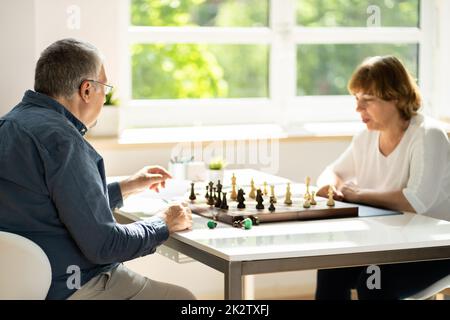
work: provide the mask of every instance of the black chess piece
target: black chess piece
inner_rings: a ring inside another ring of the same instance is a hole
[[[268,209],[270,212],[274,212],[276,209],[274,205],[274,198],[272,195],[270,198],[270,205]]]
[[[206,186],[206,190],[205,199],[208,200],[209,200],[209,188],[210,187]]]
[[[238,191],[237,198],[238,203],[237,208],[240,209],[244,209],[246,207],[244,201],[245,201],[245,197],[244,199],[245,191],[244,193],[243,189],[239,189]]]
[[[220,182],[220,180],[218,180],[217,186],[217,190],[219,194],[222,192],[222,188],[223,186]]]
[[[214,201],[217,200],[216,189],[216,187],[213,187],[213,197]]]
[[[210,182],[209,185],[209,192],[210,192],[207,204],[211,206],[215,205],[214,204],[213,187],[213,182]]]
[[[257,194],[256,199],[257,203],[256,208],[257,209],[259,210],[264,209],[264,205],[263,203],[264,199],[263,198],[261,189],[257,189]]]
[[[191,183],[191,192],[189,198],[192,201],[196,200],[196,197],[194,189],[194,183]]]
[[[221,207],[220,208],[224,210],[228,210],[229,208],[228,204],[227,206],[227,201],[226,197],[227,193],[225,192],[223,192],[223,199],[221,205]]]
[[[221,208],[222,201],[221,196],[221,191],[219,191],[218,190],[216,199],[215,203],[215,207],[217,208]]]

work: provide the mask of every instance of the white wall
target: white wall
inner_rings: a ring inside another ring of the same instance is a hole
[[[0,54],[0,116],[6,113],[20,101],[26,89],[33,88],[34,79],[35,53],[35,37],[34,28],[35,24],[34,7],[34,0],[21,0],[19,1],[2,1],[0,12],[0,43],[1,47]]]
[[[105,67],[110,83],[117,83],[119,78],[119,69],[118,65],[119,57],[119,23],[119,0],[16,0],[12,1],[2,1],[0,13],[0,41],[1,45],[0,56],[0,115],[4,114],[19,102],[27,89],[33,89],[35,64],[42,50],[53,42],[63,38],[71,37],[90,42],[98,48],[105,56]],[[73,29],[75,16],[69,9],[73,6],[79,7],[79,29]]]

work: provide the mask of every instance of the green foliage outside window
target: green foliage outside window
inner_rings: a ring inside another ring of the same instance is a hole
[[[136,44],[131,47],[132,79],[132,98],[138,99],[215,98],[240,98],[269,97],[269,60],[270,46],[265,45],[171,44]],[[404,61],[411,72],[417,78],[417,67],[418,45],[412,44],[389,45],[385,44],[344,44],[340,45],[299,45],[297,49],[297,95],[347,95],[346,84],[350,75],[363,58],[374,55],[394,54]],[[164,26],[181,27],[185,26],[242,27],[253,27],[268,26],[269,16],[269,0],[131,0],[131,24],[138,26]],[[310,27],[366,27],[374,11],[367,12],[368,6],[376,6],[380,25],[384,27],[417,27],[419,19],[419,0],[374,0],[368,1],[346,0],[297,0],[297,22],[299,26]]]

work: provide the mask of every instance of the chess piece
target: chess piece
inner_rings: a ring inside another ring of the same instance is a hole
[[[226,197],[227,193],[225,192],[221,193],[223,194],[223,200],[222,200],[220,208],[224,210],[228,210],[229,208],[228,204],[227,206],[227,201]]]
[[[222,202],[222,200],[221,191],[218,191],[217,193],[217,197],[215,203],[215,207],[217,208],[221,208]],[[219,184],[218,189],[219,190],[221,190],[221,187]]]
[[[209,188],[210,187],[206,186],[206,191],[205,198],[208,202],[209,198]]]
[[[264,201],[262,194],[262,193],[261,189],[257,189],[257,194],[256,199],[257,203],[256,208],[257,209],[259,210],[264,209],[263,201]]]
[[[290,189],[290,183],[287,184],[287,185],[285,197],[284,203],[288,205],[292,205],[291,195],[292,196]]]
[[[312,191],[311,196],[310,204],[313,205],[317,205],[317,203],[315,199],[315,191]]]
[[[210,182],[209,185],[209,192],[210,192],[207,203],[208,205],[213,206],[214,204],[214,199],[213,188],[214,190],[213,186],[213,182]]]
[[[270,212],[274,212],[276,209],[274,205],[274,198],[272,195],[270,198],[270,205],[268,209]]]
[[[216,190],[218,189],[215,187],[213,187],[213,200],[216,201],[217,199]]]
[[[234,172],[231,179],[232,181],[232,191],[230,197],[230,199],[235,201],[237,200],[236,183],[236,178],[234,174]]]
[[[263,185],[264,186],[263,193],[265,196],[268,195],[267,186],[267,182],[264,182]]]
[[[256,190],[255,186],[254,181],[255,180],[251,179],[251,189],[249,195],[249,196],[251,199],[255,199],[256,197]]]
[[[218,180],[217,187],[218,197],[222,191],[222,187],[224,186],[220,183],[220,180]]]
[[[306,190],[305,194],[304,195],[304,199],[306,199],[310,200],[310,195],[311,197],[309,190],[310,181],[310,177],[308,175],[305,180]]]
[[[189,198],[192,201],[196,200],[196,197],[194,189],[194,183],[191,183],[191,192]]]
[[[274,191],[275,186],[273,185],[270,186],[271,190],[271,198],[273,198],[273,202],[276,203],[277,203],[277,199],[275,193],[275,189]]]
[[[243,226],[245,230],[248,230],[252,228],[253,223],[251,219],[249,218],[247,218],[242,220],[236,221],[233,222],[233,227],[242,228]]]
[[[212,220],[209,220],[207,223],[207,225],[209,229],[213,229],[216,228],[217,224],[217,222]]]
[[[310,208],[311,206],[309,198],[307,198],[304,200],[303,207],[304,208]]]
[[[328,191],[328,197],[327,206],[333,207],[334,205],[335,207],[335,202],[333,197],[334,191],[333,193],[333,188],[330,184]]]
[[[254,216],[250,216],[248,217],[252,220],[252,224],[255,225],[259,225],[260,223],[259,218]]]
[[[244,209],[246,207],[244,202],[245,200],[244,196],[245,194],[243,190],[244,189],[239,189],[238,192],[237,199],[238,203],[237,208],[240,209]]]

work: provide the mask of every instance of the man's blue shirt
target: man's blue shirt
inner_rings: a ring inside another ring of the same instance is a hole
[[[83,137],[88,128],[62,105],[48,96],[31,91],[27,91],[22,101],[7,114],[0,119],[0,231],[12,232],[28,238],[38,244],[48,256],[52,269],[52,283],[46,299],[65,299],[75,292],[67,282],[73,285],[73,273],[67,271],[69,266],[77,266],[81,269],[81,286],[102,271],[111,269],[121,262],[152,253],[169,236],[166,224],[160,218],[124,225],[116,224],[111,210],[122,205],[122,197],[119,183],[106,184],[103,159]]]

